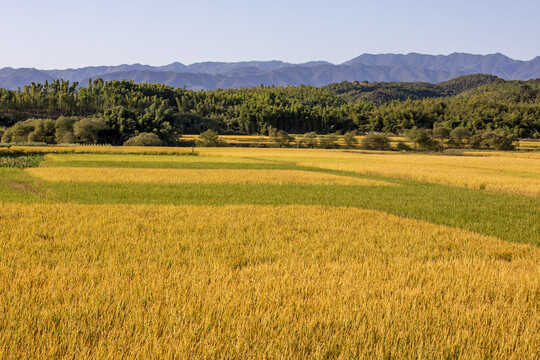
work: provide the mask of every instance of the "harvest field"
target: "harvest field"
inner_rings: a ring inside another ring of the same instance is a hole
[[[272,140],[268,136],[246,135],[222,135],[221,138],[227,143],[233,146],[272,145]],[[517,149],[527,151],[540,149],[540,141],[532,139],[522,139],[517,142]],[[414,144],[404,136],[393,136],[389,138],[391,146],[395,148],[398,142],[403,142],[410,146],[414,146]],[[182,135],[181,140],[194,141],[198,140],[198,135]],[[295,142],[299,142],[304,134],[291,134]],[[337,137],[337,143],[341,145],[345,145],[343,136],[339,135]],[[356,138],[359,142],[364,137],[362,136],[356,136]],[[319,136],[320,139],[323,136]]]
[[[38,167],[0,169],[0,358],[401,358],[450,359],[459,358],[538,359],[540,351],[540,155],[535,153],[462,153],[458,156],[337,150],[226,148],[177,149],[151,148],[78,147],[75,154],[68,148],[23,149],[44,154]]]

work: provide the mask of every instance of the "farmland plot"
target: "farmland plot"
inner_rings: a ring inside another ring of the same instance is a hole
[[[140,154],[115,154],[114,149],[99,149],[107,153],[47,154],[38,168],[0,170],[0,358],[496,358],[535,359],[540,352],[540,200],[536,182],[540,170],[540,159],[500,155],[443,156],[290,149],[200,149],[195,157],[156,148]]]

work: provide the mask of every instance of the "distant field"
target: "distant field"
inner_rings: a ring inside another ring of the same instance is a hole
[[[42,148],[43,160],[38,167],[0,169],[0,358],[459,358],[536,359],[540,348],[540,157],[537,153],[470,152],[457,156],[340,150],[225,148],[190,149],[86,147]]]
[[[272,139],[267,136],[251,135],[221,135],[220,137],[228,143],[228,144],[236,146],[247,146],[261,144],[271,146],[273,143]],[[528,139],[522,139],[517,144],[517,149],[523,151],[535,151],[540,150],[540,140]],[[403,136],[394,136],[390,138],[391,146],[395,148],[398,142],[403,142],[412,147],[413,143]],[[198,139],[198,135],[183,135],[180,140],[194,141]],[[303,135],[304,134],[292,134],[296,142],[300,141]],[[338,139],[337,143],[341,145],[345,144],[343,137],[344,136],[338,135]],[[356,138],[359,142],[364,137],[362,136],[356,136]],[[318,135],[319,139],[324,137],[324,135]]]
[[[539,151],[540,149],[540,140],[521,140],[520,139],[518,148],[521,150],[532,150]]]
[[[227,143],[234,146],[247,146],[245,147],[260,145],[272,146],[274,142],[269,136],[249,135],[222,135],[219,137]],[[393,147],[395,147],[399,141],[407,143],[409,145],[414,145],[404,137],[390,137],[390,142]],[[182,135],[181,140],[194,141],[198,140],[198,135]],[[297,144],[302,138],[304,134],[291,134]],[[337,144],[344,146],[345,142],[342,135],[337,135]],[[325,137],[327,135],[317,135],[318,140]],[[356,136],[355,138],[360,142],[363,136]]]

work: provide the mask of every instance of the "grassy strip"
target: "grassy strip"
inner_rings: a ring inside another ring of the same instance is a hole
[[[49,167],[77,167],[110,168],[144,168],[167,169],[264,169],[297,170],[298,166],[291,164],[269,163],[247,163],[199,162],[166,162],[144,161],[67,161],[63,162],[53,161],[44,161],[40,166]]]
[[[1,151],[12,152],[27,153],[31,154],[35,153],[52,154],[109,154],[138,155],[142,154],[155,155],[195,156],[199,155],[194,149],[185,147],[142,147],[99,145],[83,145],[73,146],[51,145],[13,145],[6,149],[0,149]]]
[[[0,201],[29,203],[34,202],[44,202],[44,190],[38,181],[16,168],[0,168]]]
[[[187,204],[206,205],[241,204],[290,205],[294,204],[356,207],[379,210],[394,214],[462,228],[516,242],[540,245],[540,198],[496,193],[432,184],[408,181],[399,181],[403,186],[395,187],[320,185],[264,185],[256,184],[244,185],[192,184],[178,185],[156,184],[112,184],[90,183],[51,183],[47,185],[66,201],[89,204],[123,203],[128,204]]]
[[[293,185],[226,185],[208,184],[204,185],[128,184],[90,184],[51,183],[47,185],[68,201],[90,203],[199,204],[264,204],[269,205],[296,204],[359,207],[384,211],[395,214],[463,228],[517,242],[540,244],[540,217],[537,213],[540,206],[540,202],[538,198],[481,191],[428,183],[363,174],[350,171],[324,169],[316,167],[299,166],[287,161],[270,163],[174,162],[144,161],[80,161],[74,160],[63,162],[45,162],[43,165],[119,167],[125,167],[217,169],[221,168],[238,169],[288,169],[320,172],[344,176],[388,181],[398,183],[403,186],[390,188],[343,186]]]

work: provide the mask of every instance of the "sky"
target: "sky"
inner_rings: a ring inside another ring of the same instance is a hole
[[[540,55],[540,1],[536,0],[472,0],[438,1],[414,0],[404,1],[386,0],[358,1],[342,0],[325,1],[315,0],[194,0],[190,1],[156,0],[149,1],[129,0],[46,0],[0,0],[0,67],[35,67],[41,69],[61,69],[88,66],[142,63],[156,66],[177,62],[188,64],[205,61],[280,60],[295,63],[317,60],[323,60],[338,64],[364,53],[400,53],[449,54],[455,52],[486,54],[500,52],[514,59],[529,60]]]

